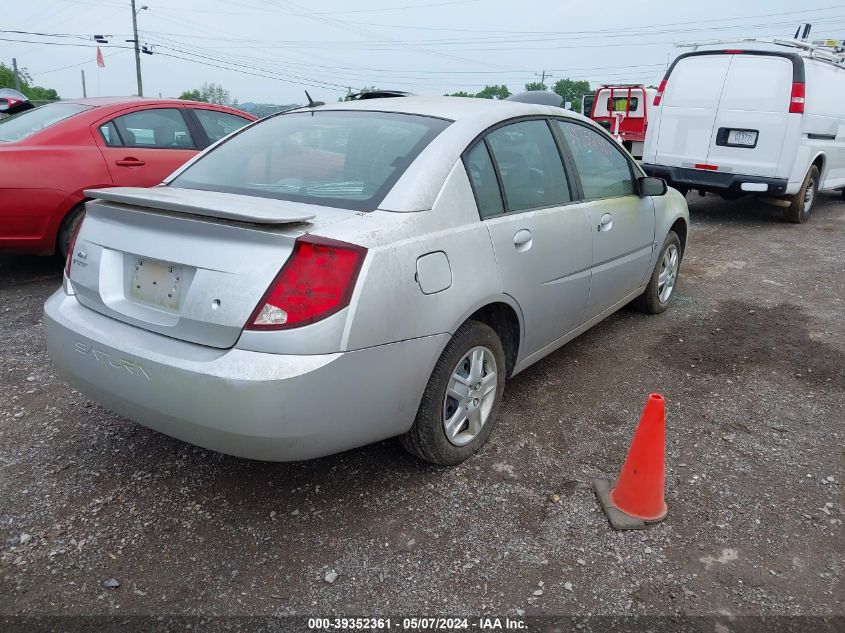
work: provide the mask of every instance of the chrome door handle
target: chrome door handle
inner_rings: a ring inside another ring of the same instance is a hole
[[[600,223],[597,228],[598,232],[609,231],[612,227],[612,215],[609,213],[604,213],[601,218]]]
[[[513,239],[515,247],[519,251],[523,251],[528,249],[531,247],[533,238],[531,232],[526,229],[522,229],[515,234]]]

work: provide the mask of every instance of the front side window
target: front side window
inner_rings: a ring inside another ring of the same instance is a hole
[[[630,195],[634,194],[634,186],[630,164],[616,143],[597,132],[583,125],[558,120],[554,122],[560,128],[572,154],[579,174],[585,198],[589,200]]]
[[[466,155],[466,165],[475,195],[481,219],[504,213],[504,208],[500,190],[494,167],[485,143],[481,141]]]
[[[417,156],[450,122],[445,120],[417,115],[363,111],[299,111],[268,118],[224,142],[194,163],[172,181],[170,186],[241,194],[361,210],[373,210]]]
[[[109,124],[102,125],[100,130],[109,146],[160,149],[194,149],[196,146],[181,112],[176,108],[159,108],[133,112],[116,118]]]
[[[193,111],[196,115],[210,142],[213,143],[244,126],[250,122],[248,119],[228,113],[204,109],[194,109]]]
[[[81,112],[89,110],[92,106],[68,103],[53,103],[32,109],[4,119],[0,119],[0,142],[9,142],[21,140],[61,121]]]
[[[542,120],[529,120],[511,124],[492,131],[487,138],[500,173],[509,212],[562,205],[572,200],[559,151],[546,121]]]

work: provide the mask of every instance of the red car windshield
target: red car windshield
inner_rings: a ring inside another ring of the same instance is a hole
[[[68,103],[53,103],[29,110],[13,116],[0,120],[0,142],[18,141],[57,123],[67,118],[91,108],[92,106]]]

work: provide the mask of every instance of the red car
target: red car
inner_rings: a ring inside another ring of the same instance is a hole
[[[71,236],[84,211],[84,189],[113,186],[151,187],[156,185],[199,151],[226,135],[255,120],[253,116],[232,108],[190,101],[119,97],[70,100],[53,103],[0,120],[0,251],[41,254],[66,253]]]

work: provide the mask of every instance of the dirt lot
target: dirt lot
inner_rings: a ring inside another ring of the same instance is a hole
[[[498,429],[484,451],[456,469],[439,469],[417,462],[392,441],[308,463],[258,463],[210,453],[137,426],[87,401],[55,375],[44,349],[41,304],[60,282],[60,265],[49,259],[2,257],[0,270],[0,614],[440,614],[758,614],[845,615],[845,540],[842,527],[845,472],[845,205],[838,196],[824,196],[808,226],[779,222],[777,209],[751,202],[689,196],[694,224],[674,307],[656,318],[624,310],[516,378],[508,387]],[[589,484],[595,476],[616,475],[646,396],[652,390],[667,397],[667,521],[642,532],[612,533]],[[324,579],[332,569],[339,575],[333,584]]]

